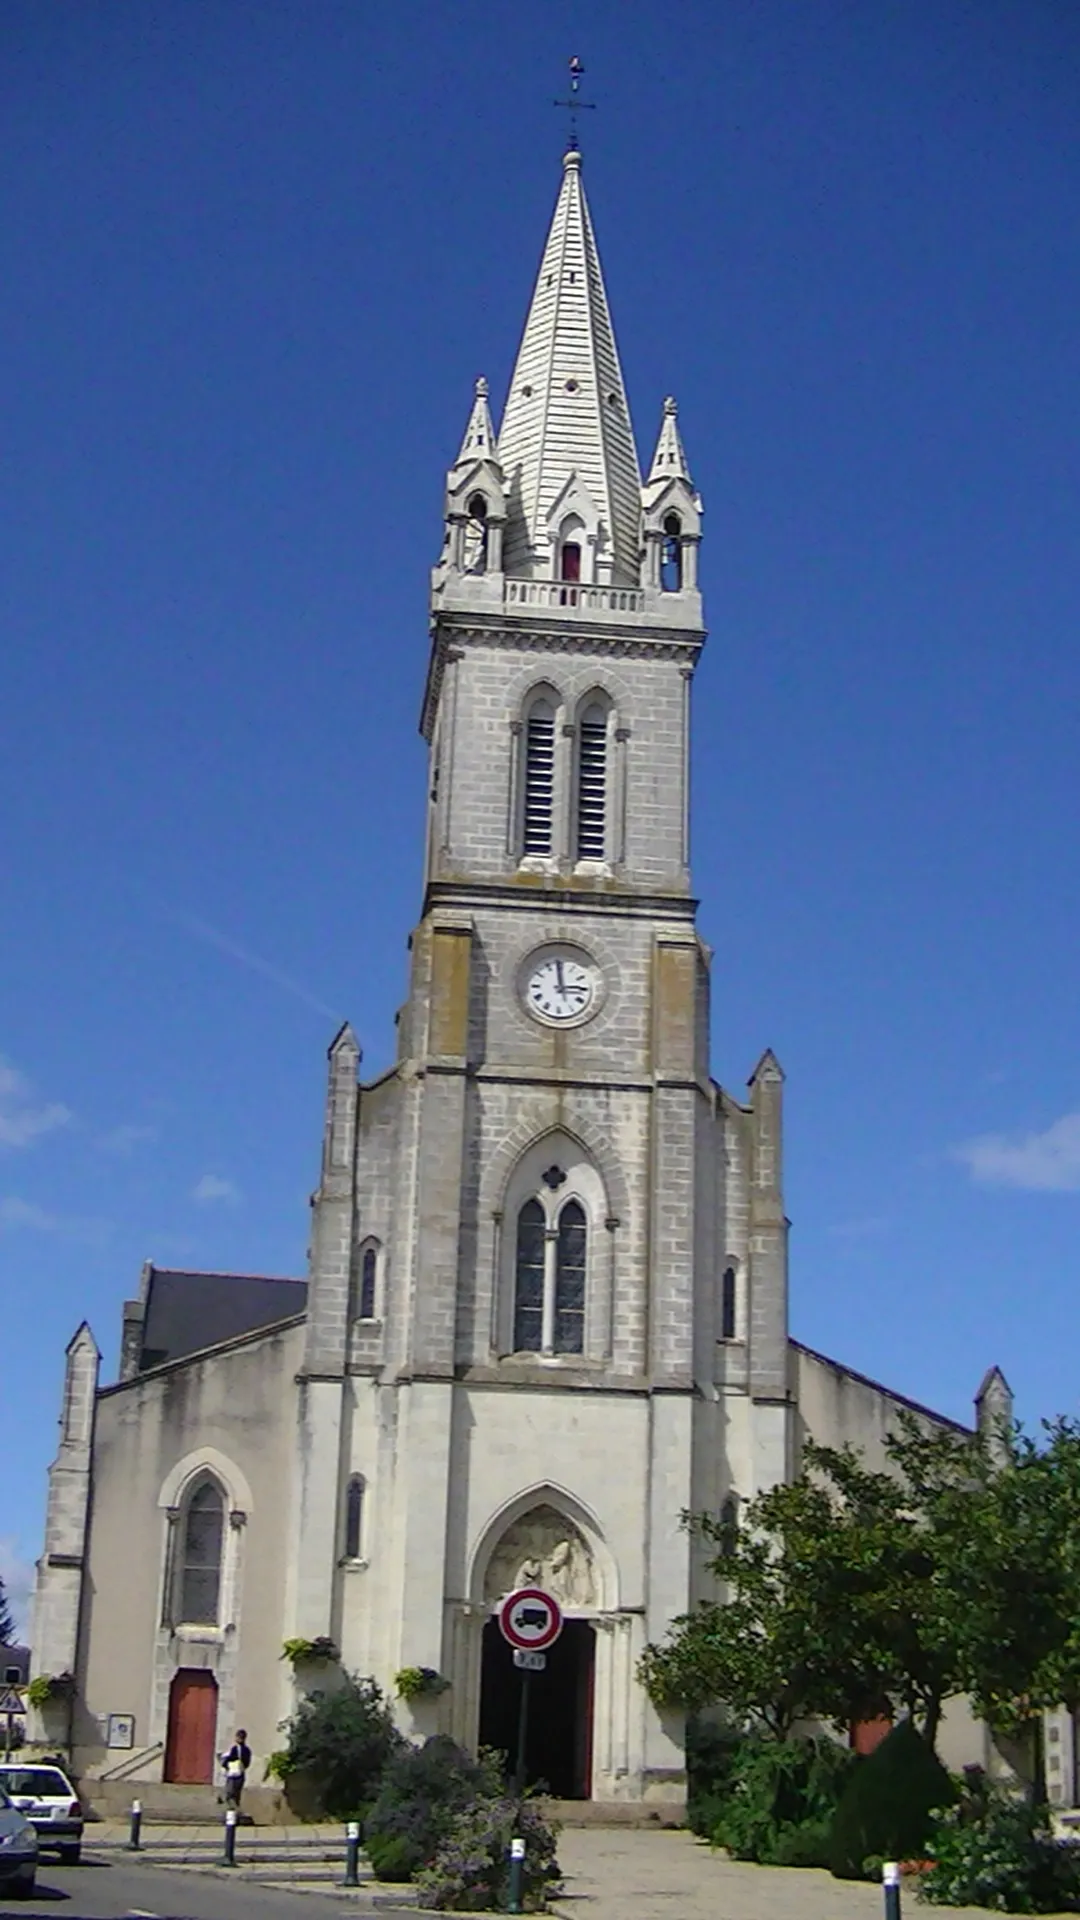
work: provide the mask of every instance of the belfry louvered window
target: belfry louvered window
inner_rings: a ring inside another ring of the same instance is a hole
[[[523,850],[525,854],[549,855],[552,851],[555,756],[555,714],[551,701],[541,697],[533,703],[528,715],[525,731],[524,808]]]
[[[607,776],[607,714],[601,706],[594,704],[585,709],[579,728],[577,801],[577,859],[603,860],[606,852]]]

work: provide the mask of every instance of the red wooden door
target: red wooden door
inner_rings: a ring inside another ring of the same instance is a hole
[[[170,1782],[193,1784],[213,1784],[218,1690],[214,1676],[209,1671],[180,1669],[171,1684],[164,1778]]]

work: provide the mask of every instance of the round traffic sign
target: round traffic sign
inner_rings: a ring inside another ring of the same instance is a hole
[[[563,1623],[560,1605],[551,1595],[536,1587],[525,1587],[512,1592],[501,1602],[498,1612],[499,1624],[504,1637],[514,1648],[537,1651],[550,1647],[559,1636]]]

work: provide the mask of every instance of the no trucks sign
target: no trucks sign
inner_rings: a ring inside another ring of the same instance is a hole
[[[550,1647],[558,1638],[563,1624],[561,1608],[553,1596],[536,1587],[526,1587],[517,1590],[506,1597],[499,1606],[498,1619],[502,1634],[513,1648],[524,1651],[541,1652]]]

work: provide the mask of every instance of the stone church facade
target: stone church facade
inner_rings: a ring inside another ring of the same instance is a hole
[[[100,1386],[98,1349],[86,1325],[72,1339],[35,1605],[34,1670],[75,1676],[66,1734],[81,1772],[105,1780],[207,1782],[224,1739],[242,1722],[259,1761],[282,1742],[278,1724],[313,1678],[280,1659],[285,1638],[332,1639],[346,1668],[392,1686],[400,1668],[426,1665],[450,1685],[399,1710],[405,1727],[506,1746],[519,1684],[491,1612],[516,1584],[542,1582],[562,1600],[568,1624],[549,1666],[530,1765],[564,1796],[666,1801],[685,1790],[679,1726],[652,1709],[635,1677],[641,1649],[709,1588],[683,1510],[737,1513],[739,1505],[796,1470],[805,1435],[880,1451],[904,1401],[789,1338],[781,1068],[765,1051],[739,1098],[710,1077],[710,955],[697,932],[688,858],[690,688],[705,636],[697,569],[703,515],[670,399],[644,485],[577,152],[570,151],[498,434],[482,380],[446,487],[444,548],[431,578],[431,650],[420,725],[430,753],[423,899],[393,1068],[365,1083],[352,1029],[334,1039],[307,1282],[145,1270],[139,1297],[125,1306],[119,1381]],[[1007,1387],[994,1369],[980,1389],[980,1418],[1007,1410]]]

